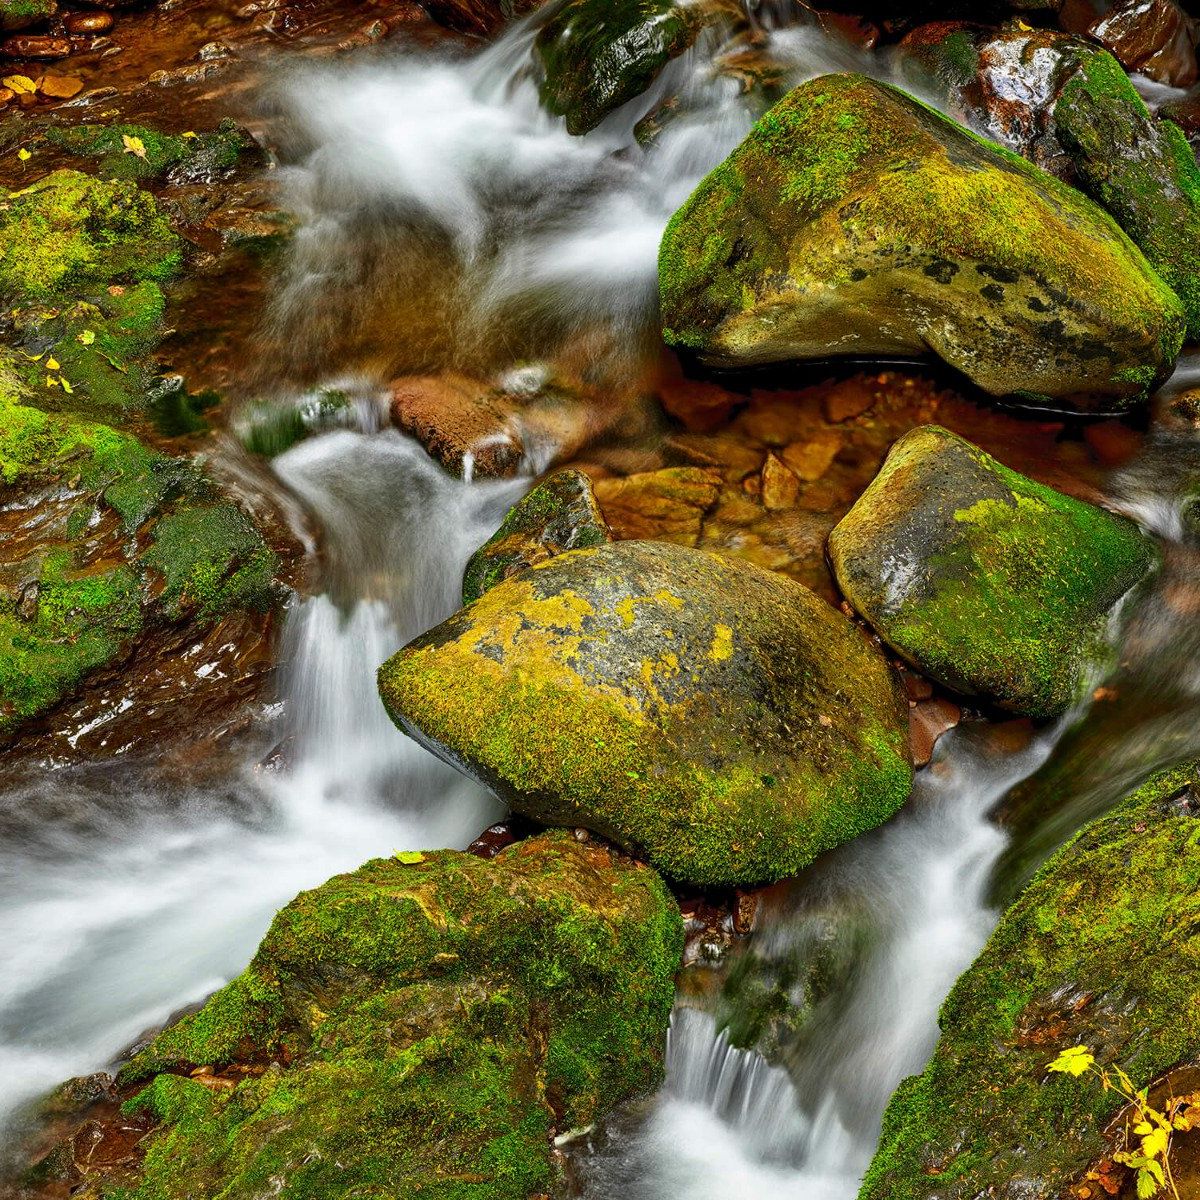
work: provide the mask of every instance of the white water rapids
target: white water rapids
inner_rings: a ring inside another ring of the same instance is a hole
[[[469,484],[449,478],[411,442],[366,424],[313,437],[274,461],[275,475],[321,527],[322,591],[292,608],[284,637],[279,717],[286,767],[271,772],[247,767],[219,785],[169,790],[129,764],[55,771],[9,787],[0,808],[0,924],[6,970],[0,980],[1,1118],[19,1123],[20,1107],[65,1077],[104,1068],[138,1035],[240,971],[279,905],[335,873],[399,849],[464,845],[500,812],[496,802],[397,733],[378,704],[374,670],[396,647],[456,609],[463,565],[529,482]],[[655,254],[664,223],[700,177],[738,142],[755,115],[730,80],[711,74],[703,44],[675,63],[647,96],[617,112],[587,138],[573,138],[540,109],[526,64],[533,27],[524,24],[470,59],[404,56],[296,73],[278,81],[270,120],[289,149],[282,175],[285,204],[302,223],[271,320],[292,358],[280,375],[376,378],[429,363],[517,369],[552,356],[581,332],[603,328],[607,370],[625,370],[655,337]],[[706,1012],[680,1006],[670,1036],[668,1083],[647,1111],[626,1117],[582,1165],[589,1196],[681,1200],[851,1200],[875,1144],[881,1111],[898,1080],[921,1067],[935,1043],[937,1006],[980,947],[995,916],[985,905],[986,880],[1006,841],[987,816],[991,806],[1054,751],[1057,729],[1018,752],[998,753],[965,731],[946,738],[902,816],[828,857],[795,889],[795,907],[820,901],[865,916],[869,936],[843,990],[783,1069],[729,1045]],[[830,70],[870,68],[861,54],[775,16],[763,32],[793,82]],[[636,145],[632,128],[669,90],[686,98],[682,112],[647,150]],[[764,953],[793,935],[786,909],[754,934]],[[436,318],[417,331],[415,311]]]

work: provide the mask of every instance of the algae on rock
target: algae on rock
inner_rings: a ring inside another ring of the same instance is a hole
[[[940,1014],[941,1041],[926,1071],[901,1083],[885,1114],[881,1144],[864,1181],[859,1200],[972,1200],[983,1195],[1003,1200],[1051,1200],[1067,1194],[1068,1186],[1113,1149],[1105,1130],[1125,1102],[1093,1081],[1047,1073],[1046,1066],[1065,1047],[1089,1045],[1103,1065],[1121,1065],[1138,1087],[1149,1086],[1176,1067],[1200,1064],[1200,830],[1195,799],[1200,773],[1194,764],[1159,773],[1107,815],[1091,823],[1045,865],[998,925],[976,962],[954,987]]]
[[[660,1080],[683,929],[677,905],[655,873],[598,844],[557,831],[510,846],[491,861],[448,850],[376,860],[299,896],[278,914],[248,969],[197,1012],[164,1032],[121,1071],[127,1114],[148,1113],[159,1127],[142,1142],[143,1161],[85,1177],[86,1195],[101,1200],[173,1200],[191,1196],[257,1197],[266,1190],[287,1200],[322,1200],[373,1195],[405,1200],[525,1200],[556,1185],[553,1138],[592,1123],[618,1104],[653,1090]]]
[[[1038,718],[1055,716],[1081,697],[1092,672],[1109,661],[1109,626],[1115,607],[1155,563],[1154,549],[1132,521],[1064,495],[1008,469],[974,445],[940,427],[924,425],[897,441],[878,475],[829,537],[829,554],[839,588],[891,647],[927,676],[962,694],[983,697],[1009,710]]]
[[[1182,340],[1185,318],[1179,301],[1108,214],[1080,193],[890,86],[855,75],[832,75],[804,83],[762,117],[735,152],[705,178],[667,226],[659,261],[663,330],[667,342],[717,366],[744,366],[834,355],[937,354],[987,391],[1031,404],[1099,411],[1121,410],[1137,402],[1169,373]]]
[[[891,667],[842,614],[791,579],[737,560],[665,543],[628,541],[556,556],[487,591],[480,599],[405,647],[380,669],[380,691],[396,724],[492,789],[519,811],[545,822],[593,828],[678,880],[704,885],[759,882],[793,875],[822,852],[884,822],[905,802],[911,786],[906,707]]]

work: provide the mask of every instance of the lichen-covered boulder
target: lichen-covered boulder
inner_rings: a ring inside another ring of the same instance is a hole
[[[463,603],[469,604],[498,583],[550,557],[574,549],[602,545],[613,539],[598,505],[588,476],[577,470],[566,470],[557,473],[540,483],[509,511],[496,533],[469,560],[464,574]]]
[[[1091,824],[1049,861],[1003,918],[974,965],[957,983],[941,1011],[942,1040],[924,1074],[904,1081],[887,1108],[879,1150],[865,1178],[859,1200],[977,1200],[1053,1200],[1065,1196],[1134,1195],[1131,1173],[1110,1158],[1121,1126],[1109,1127],[1124,1102],[1093,1077],[1049,1073],[1046,1067],[1060,1051],[1080,1044],[1091,1048],[1101,1066],[1121,1066],[1141,1088],[1200,1060],[1200,833],[1197,765],[1159,774],[1110,813]],[[1183,1070],[1150,1093],[1158,1104],[1168,1087],[1182,1095],[1197,1088],[1197,1071]]]
[[[0,198],[0,299],[24,296],[40,300],[103,289],[116,282],[125,283],[166,278],[180,265],[182,244],[151,195],[127,180],[101,180],[73,170],[58,170],[22,190]]]
[[[974,445],[940,427],[924,425],[898,440],[874,481],[829,536],[828,550],[838,583],[845,596],[892,648],[927,676],[963,694],[982,697],[1012,711],[1041,718],[1058,714],[1079,698],[1093,670],[1109,662],[1109,627],[1114,608],[1154,563],[1154,549],[1131,521],[1057,492],[1007,468]]]
[[[957,118],[1086,193],[1109,212],[1180,299],[1187,315],[1189,339],[1200,335],[1200,170],[1185,134],[1175,123],[1153,116],[1116,59],[1093,43],[1052,30],[1032,29],[1019,22],[999,30],[946,22],[918,28],[904,40],[901,50],[905,73],[919,87],[932,90]]]
[[[825,76],[797,88],[766,114],[729,158],[705,178],[667,226],[658,260],[665,340],[715,365],[741,366],[837,355],[915,354],[931,350],[992,394],[1087,410],[1117,410],[1134,403],[1169,371],[1182,340],[1184,320],[1180,302],[1106,213],[1082,195],[1001,147],[992,145],[895,88],[852,74]]]
[[[133,1200],[276,1195],[286,1199],[385,1196],[401,1200],[520,1200],[551,1191],[556,1182],[552,1139],[590,1124],[615,1105],[653,1089],[660,1079],[683,931],[677,905],[655,873],[594,842],[556,831],[509,847],[490,860],[456,852],[408,853],[374,861],[295,898],[276,918],[247,971],[212,997],[203,1009],[160,1034],[118,1076],[127,1119],[149,1118],[155,1127],[128,1162],[83,1159],[67,1172],[83,1173],[88,1197]]]
[[[534,56],[542,75],[541,98],[548,111],[564,117],[570,134],[585,134],[621,105],[643,93],[671,59],[686,51],[711,15],[714,4],[694,3],[680,3],[675,0],[569,0],[541,27],[534,44]]]
[[[845,617],[798,583],[745,563],[671,544],[630,541],[556,556],[490,590],[474,603],[404,648],[380,668],[380,691],[389,713],[401,728],[493,789],[519,811],[548,823],[586,826],[631,850],[674,878],[698,884],[752,883],[793,875],[820,853],[882,823],[904,803],[911,785],[906,706],[889,665]]]

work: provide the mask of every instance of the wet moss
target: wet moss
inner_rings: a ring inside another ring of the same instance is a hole
[[[0,0],[0,30],[7,31],[21,30],[50,18],[56,14],[57,8],[56,0]]]
[[[90,1178],[91,1194],[113,1200],[179,1200],[188,1195],[252,1196],[264,1190],[293,1199],[372,1195],[463,1200],[472,1197],[521,1200],[556,1185],[550,1139],[656,1086],[683,934],[676,904],[653,872],[557,832],[513,846],[491,861],[447,851],[424,854],[417,862],[378,860],[298,897],[278,915],[248,970],[195,1013],[164,1033],[121,1073],[125,1087],[147,1082],[125,1106],[159,1122],[140,1167]],[[182,1077],[200,1065],[216,1069],[212,1076]]]
[[[668,544],[625,542],[553,557],[489,590],[475,603],[398,653],[380,671],[380,694],[397,725],[483,781],[520,811],[547,823],[592,827],[676,878],[702,884],[756,882],[792,875],[821,852],[883,822],[904,802],[911,784],[906,722],[890,670],[843,617],[798,584],[748,565]]]
[[[979,1197],[1054,1196],[1108,1149],[1103,1131],[1123,1103],[1091,1081],[1049,1074],[1044,1068],[1060,1049],[1080,1043],[1090,1046],[1102,1063],[1122,1065],[1139,1087],[1200,1056],[1200,970],[1200,827],[1189,799],[1200,780],[1196,763],[1155,775],[1112,812],[1089,825],[1047,863],[1001,921],[975,964],[956,984],[941,1012],[942,1039],[926,1071],[901,1085],[888,1108],[879,1150],[864,1181],[860,1200],[925,1200],[933,1192],[947,1200]]]
[[[1114,608],[1154,564],[1154,550],[1132,522],[1057,492],[1008,469],[966,441],[936,426],[913,430],[896,444],[876,479],[830,536],[830,555],[841,591],[894,649],[930,677],[964,694],[983,696],[1008,709],[1037,717],[1054,716],[1079,699],[1092,676],[1111,662],[1109,627]]]
[[[1200,337],[1200,168],[1184,132],[1171,121],[1154,119],[1117,60],[1105,51],[1089,55],[1073,78],[1066,84],[1053,112],[1059,138],[1070,154],[1082,187],[1110,212],[1180,298],[1187,313],[1189,339]]]
[[[236,166],[240,156],[254,147],[253,141],[231,119],[226,119],[214,130],[173,135],[151,127],[125,123],[52,126],[44,135],[50,144],[70,154],[98,160],[98,171],[104,178],[137,180],[154,178],[168,174],[183,181],[212,180],[226,174]]]
[[[105,181],[71,170],[59,170],[0,201],[0,293],[11,303],[14,297],[48,301],[69,297],[73,299],[116,285],[167,278],[180,266],[182,245],[151,196],[128,181]]]
[[[160,601],[174,620],[192,615],[207,619],[234,608],[264,610],[274,599],[274,576],[278,566],[277,555],[266,545],[254,524],[233,503],[207,504],[182,503],[158,521],[153,530],[153,544],[140,561],[162,575],[163,583]]]
[[[1184,321],[1179,303],[1107,214],[1069,187],[895,89],[854,75],[834,75],[799,86],[760,119],[742,144],[700,184],[666,228],[658,262],[665,339],[720,365],[777,361],[838,352],[935,352],[998,395],[1024,389],[1092,405],[1101,393],[1128,401],[1145,392],[1128,369],[1149,367],[1154,380],[1164,376],[1181,342]],[[999,270],[1009,279],[1000,304],[981,289]]]

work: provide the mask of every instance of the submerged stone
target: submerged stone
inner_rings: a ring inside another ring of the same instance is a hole
[[[155,1128],[123,1162],[81,1162],[72,1169],[96,1200],[178,1200],[196,1196],[315,1198],[386,1196],[402,1200],[521,1200],[551,1191],[557,1181],[552,1139],[589,1125],[615,1105],[652,1090],[659,1083],[683,934],[677,905],[655,873],[600,845],[555,832],[512,845],[490,860],[458,852],[404,853],[371,862],[299,896],[278,914],[248,969],[193,1015],[165,1031],[120,1072],[124,1120],[149,1117]]]
[[[678,879],[698,884],[752,883],[791,876],[820,853],[884,822],[905,802],[911,785],[906,706],[890,666],[845,617],[798,583],[745,563],[665,543],[622,542],[554,557],[491,589],[473,604],[404,648],[380,669],[380,688],[387,710],[401,728],[490,787],[518,811],[548,823],[588,826]]]
[[[542,71],[541,97],[548,110],[565,118],[569,133],[585,134],[621,105],[643,93],[671,59],[688,48],[705,22],[703,5],[678,3],[674,0],[568,0],[541,29],[534,44],[534,55]]]
[[[588,476],[577,470],[566,470],[555,474],[538,485],[511,509],[495,534],[469,560],[464,574],[463,603],[468,605],[498,583],[550,557],[574,549],[601,545],[613,540],[598,505]]]
[[[1028,403],[1093,410],[1119,410],[1136,402],[1169,371],[1182,340],[1184,321],[1179,301],[1109,216],[1088,199],[1010,152],[985,141],[899,90],[856,75],[832,75],[799,86],[762,118],[732,155],[705,179],[672,219],[662,241],[659,264],[664,336],[669,344],[692,351],[714,366],[742,366],[836,355],[937,354],[992,394],[1017,397]]]
[[[841,591],[892,648],[925,675],[961,693],[984,698],[1012,711],[1040,718],[1056,715],[1081,697],[1092,672],[1110,659],[1108,631],[1114,609],[1155,561],[1152,546],[1132,521],[1057,492],[1009,469],[972,444],[940,427],[927,426],[911,431],[897,442],[874,481],[829,536],[829,554]]]
[[[864,1181],[859,1200],[972,1200],[983,1195],[1005,1200],[1052,1200],[1064,1196],[1134,1195],[1132,1173],[1111,1158],[1124,1122],[1113,1123],[1125,1103],[1093,1077],[1049,1073],[1046,1066],[1064,1049],[1089,1046],[1101,1067],[1119,1066],[1160,1105],[1169,1088],[1178,1096],[1196,1089],[1196,1071],[1173,1071],[1200,1062],[1200,968],[1200,836],[1197,765],[1161,772],[1110,813],[1089,825],[1046,864],[1017,902],[1007,911],[972,968],[960,978],[940,1012],[941,1040],[926,1071],[900,1085],[885,1114],[880,1147]],[[1195,1162],[1194,1134],[1175,1135],[1194,1144],[1185,1161]]]

